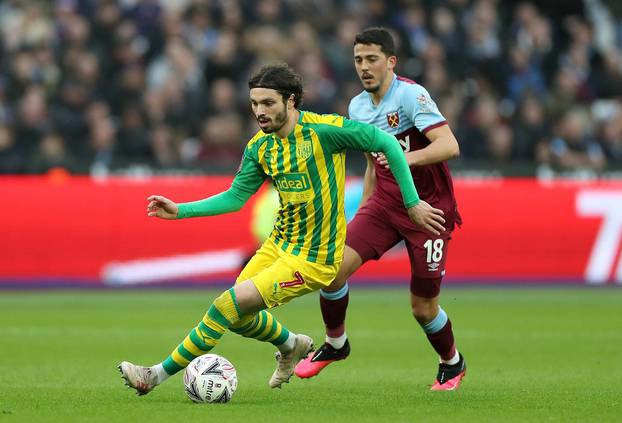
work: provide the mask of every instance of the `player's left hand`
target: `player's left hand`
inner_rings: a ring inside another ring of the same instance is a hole
[[[177,218],[179,211],[177,204],[165,197],[158,195],[152,195],[147,198],[149,202],[147,209],[147,215],[151,217],[157,217],[162,219],[173,220]]]
[[[409,208],[408,211],[409,216],[412,222],[416,224],[435,235],[440,235],[440,233],[446,231],[443,225],[445,222],[443,210],[431,207],[426,201],[421,200],[417,205]]]
[[[379,165],[384,167],[387,169],[389,169],[390,168],[386,156],[382,153],[377,153],[377,156],[376,154],[375,159]]]

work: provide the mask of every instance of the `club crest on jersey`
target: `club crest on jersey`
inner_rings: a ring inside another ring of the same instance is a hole
[[[399,125],[399,113],[396,111],[387,114],[387,120],[389,127],[393,128],[397,128]]]
[[[305,141],[298,142],[296,146],[296,153],[297,157],[303,160],[305,160],[309,158],[312,154],[313,148],[311,141],[303,140]]]

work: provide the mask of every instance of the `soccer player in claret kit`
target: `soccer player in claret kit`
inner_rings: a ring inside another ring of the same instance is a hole
[[[277,347],[277,367],[269,381],[270,388],[280,387],[292,377],[296,363],[314,349],[311,337],[290,332],[266,310],[308,293],[328,286],[336,277],[343,255],[346,227],[344,212],[345,148],[368,151],[383,151],[398,182],[406,213],[419,225],[437,233],[444,231],[442,212],[419,199],[405,159],[395,137],[371,125],[349,120],[337,115],[322,115],[298,110],[303,94],[301,78],[286,65],[267,65],[249,79],[251,107],[261,129],[247,144],[240,167],[229,190],[200,201],[179,204],[159,195],[149,196],[148,215],[164,219],[177,219],[221,214],[239,210],[269,176],[279,193],[280,207],[273,231],[239,275],[234,286],[215,299],[202,319],[164,361],[151,367],[140,366],[124,361],[119,366],[123,379],[142,396],[169,377],[183,369],[195,358],[212,350],[226,331],[230,330],[243,336],[271,343]]]
[[[355,36],[353,60],[364,91],[350,101],[349,114],[351,119],[372,124],[396,136],[404,151],[421,198],[444,212],[446,232],[434,236],[423,227],[412,224],[401,205],[398,187],[389,170],[389,164],[382,154],[367,155],[367,164],[361,208],[348,226],[344,259],[336,280],[328,287],[320,290],[320,305],[326,329],[326,343],[297,365],[296,374],[303,379],[314,376],[330,363],[347,358],[350,352],[350,346],[345,331],[345,318],[348,301],[347,278],[368,260],[379,259],[383,254],[401,241],[405,242],[411,265],[410,295],[413,314],[440,358],[439,370],[431,390],[452,390],[458,388],[466,370],[465,360],[455,347],[452,325],[445,311],[439,307],[440,286],[444,274],[448,245],[454,226],[461,223],[454,195],[452,180],[446,161],[459,155],[458,144],[452,132],[425,88],[408,79],[395,75],[394,70],[397,61],[392,35],[384,28],[370,28]]]

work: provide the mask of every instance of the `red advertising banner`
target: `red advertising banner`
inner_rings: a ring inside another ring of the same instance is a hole
[[[177,281],[199,283],[208,282],[232,282],[245,258],[254,250],[257,242],[251,232],[251,221],[258,194],[239,212],[221,216],[173,221],[166,221],[146,217],[147,196],[158,193],[180,202],[203,198],[228,188],[232,177],[162,177],[141,179],[114,177],[101,180],[84,177],[62,177],[0,177],[0,198],[4,199],[3,218],[0,224],[0,286],[106,285],[120,286]],[[622,284],[622,181],[606,183],[564,181],[545,183],[530,179],[462,180],[454,182],[464,225],[454,232],[448,254],[446,282],[503,283],[563,283]],[[380,283],[403,282],[409,279],[409,263],[405,251],[398,246],[379,261],[366,264],[357,274],[355,279]],[[350,198],[360,191],[359,180],[349,180]]]

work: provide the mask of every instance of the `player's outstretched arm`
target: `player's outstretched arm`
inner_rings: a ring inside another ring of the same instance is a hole
[[[149,202],[147,208],[147,212],[148,216],[153,217],[157,217],[163,219],[172,220],[177,218],[178,213],[179,209],[176,203],[165,197],[158,195],[152,195],[147,198]]]
[[[162,196],[154,195],[149,197],[148,215],[165,219],[181,219],[186,218],[218,215],[238,211],[261,186],[266,176],[256,162],[250,155],[247,147],[242,163],[229,189],[223,192],[201,200],[177,204]]]
[[[178,204],[162,196],[154,195],[148,197],[149,203],[147,208],[148,216],[161,218],[169,220],[193,217],[209,216],[222,214],[237,211],[244,205],[248,198],[242,195],[233,188],[221,193],[202,200],[191,202]]]
[[[159,216],[157,209],[155,216],[167,219],[180,219],[194,217],[212,216],[217,215],[234,212],[240,210],[254,192],[244,191],[239,190],[234,183],[230,189],[202,200],[191,202],[176,204],[169,200],[168,209],[164,210],[168,213],[162,213]],[[177,210],[175,215],[171,217],[172,213],[176,210]],[[165,199],[164,197],[159,197]]]

